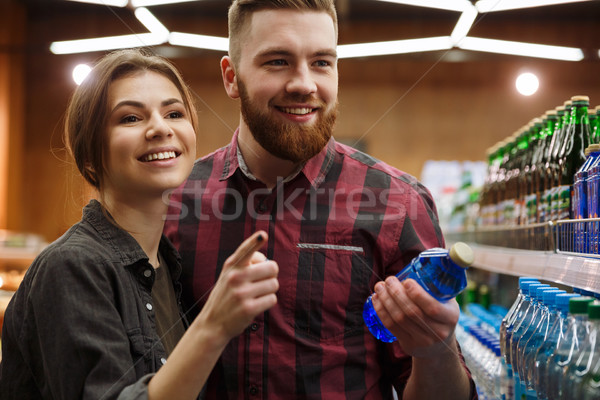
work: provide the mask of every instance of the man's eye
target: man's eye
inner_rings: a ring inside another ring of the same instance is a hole
[[[287,63],[286,61],[282,59],[277,59],[279,60],[272,60],[267,63],[268,65],[275,66],[282,66],[287,65]]]
[[[319,67],[327,67],[331,65],[332,64],[328,61],[324,60],[319,60],[318,62],[317,60],[315,64]]]

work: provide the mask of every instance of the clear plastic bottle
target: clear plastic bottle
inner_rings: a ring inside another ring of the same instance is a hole
[[[535,359],[536,354],[539,348],[545,341],[550,330],[552,324],[554,320],[553,315],[555,315],[556,305],[555,301],[557,295],[566,293],[564,290],[554,289],[543,292],[541,312],[540,318],[533,332],[527,339],[523,348],[523,367],[523,371],[521,375],[524,381],[527,390],[534,390],[534,381]]]
[[[580,350],[574,357],[575,362],[569,364],[564,373],[563,378],[565,385],[562,398],[579,399],[583,397],[583,381],[585,376],[590,373],[592,366],[596,364],[600,358],[599,354],[600,350],[600,343],[598,342],[600,331],[600,302],[597,300],[588,304],[588,330],[586,338],[580,348]]]
[[[534,386],[539,400],[544,400],[548,398],[548,376],[547,372],[548,362],[559,342],[563,338],[567,328],[567,322],[570,298],[575,297],[579,297],[579,295],[574,293],[558,294],[555,298],[555,302],[556,310],[553,319],[554,319],[549,332],[541,346],[537,351],[535,356],[534,377]]]
[[[414,258],[411,263],[396,275],[399,280],[414,279],[431,295],[441,302],[447,301],[453,298],[467,286],[466,268],[474,262],[474,255],[472,249],[464,243],[458,241],[448,250],[440,248],[435,248],[423,251],[420,255]],[[379,340],[390,343],[396,340],[395,336],[385,327],[375,312],[371,295],[366,301],[363,311],[363,318],[371,333]]]
[[[525,282],[539,283],[538,279],[526,277],[519,277],[519,290],[516,298],[509,310],[501,321],[499,333],[500,337],[500,349],[503,356],[506,361],[506,344],[507,328],[514,320],[515,314],[520,307],[524,299],[523,289],[525,285]]]
[[[587,312],[587,306],[595,299],[585,296],[581,296],[569,299],[569,312],[567,329],[563,339],[559,341],[555,350],[548,362],[548,368],[547,372],[548,378],[548,399],[553,400],[557,400],[562,399],[565,384],[563,379],[564,373],[570,363],[574,362],[574,354],[576,354],[585,339],[586,334]]]
[[[515,384],[515,395],[520,399],[520,380],[517,356],[517,345],[520,338],[530,323],[537,305],[534,299],[534,295],[538,287],[549,287],[549,284],[532,284],[528,286],[526,294],[527,306],[521,318],[515,322],[507,349],[510,353],[510,360],[512,367]]]

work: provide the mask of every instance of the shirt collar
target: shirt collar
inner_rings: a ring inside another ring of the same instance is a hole
[[[283,183],[290,181],[301,173],[305,176],[312,186],[317,187],[322,183],[334,160],[335,148],[335,140],[331,137],[326,146],[297,170],[283,180]],[[257,179],[249,170],[244,160],[238,145],[239,127],[235,132],[226,155],[223,172],[220,180],[225,180],[230,178],[238,168],[249,180],[257,181]]]

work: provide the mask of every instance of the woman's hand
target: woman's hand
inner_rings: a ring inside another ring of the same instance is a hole
[[[278,266],[276,262],[267,260],[265,256],[257,251],[266,243],[268,236],[264,231],[259,231],[244,241],[226,261],[218,280],[200,314],[194,322],[209,324],[215,328],[227,341],[243,332],[256,316],[273,306],[277,303],[276,293],[279,287],[277,278],[278,272]]]

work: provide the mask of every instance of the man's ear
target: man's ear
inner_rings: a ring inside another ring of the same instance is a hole
[[[221,60],[220,64],[221,68],[222,77],[225,89],[227,93],[230,98],[235,99],[239,98],[239,92],[237,82],[237,77],[233,63],[232,59],[228,56],[224,56]]]

